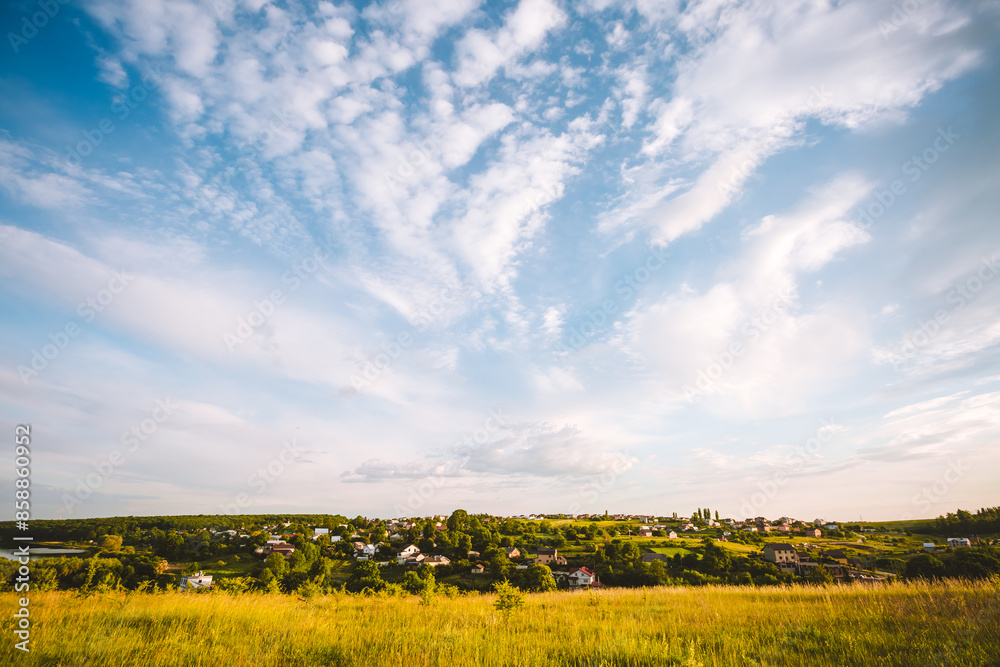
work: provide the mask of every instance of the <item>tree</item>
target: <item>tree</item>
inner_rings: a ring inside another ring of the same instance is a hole
[[[945,567],[942,561],[930,554],[922,554],[913,558],[907,563],[904,576],[908,579],[924,578],[926,579],[943,577],[945,573]]]
[[[466,510],[460,509],[456,509],[447,520],[447,526],[450,531],[465,531],[468,527],[468,514]]]
[[[272,553],[264,560],[265,568],[271,571],[276,577],[281,578],[289,571],[289,565],[284,555],[280,553]]]
[[[122,548],[123,539],[120,535],[109,535],[104,536],[101,541],[100,546],[103,549],[109,551],[118,551]]]
[[[557,587],[550,568],[542,564],[536,564],[529,567],[523,572],[522,579],[522,587],[528,591],[535,592],[543,592],[555,590]]]
[[[381,573],[377,565],[370,561],[364,561],[357,564],[345,585],[346,589],[352,592],[360,592],[367,589],[377,592],[385,588],[386,583],[382,578]]]
[[[497,594],[497,600],[494,602],[494,606],[503,617],[505,621],[509,620],[511,613],[515,610],[523,606],[525,599],[524,593],[512,585],[506,579],[495,584],[494,589]]]
[[[818,565],[817,567],[812,568],[805,578],[808,582],[816,584],[825,584],[832,583],[834,579],[831,573],[822,565]]]

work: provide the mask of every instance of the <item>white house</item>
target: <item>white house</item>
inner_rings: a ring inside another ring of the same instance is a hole
[[[922,544],[925,551],[934,551],[936,547],[936,543],[926,542]]]
[[[948,547],[966,547],[971,546],[971,541],[967,538],[948,538]]]
[[[314,540],[318,538],[322,535],[329,535],[329,528],[314,528],[314,534],[313,538]]]
[[[206,575],[200,571],[193,575],[182,576],[180,587],[181,592],[189,589],[204,588],[210,587],[212,584],[213,575]]]
[[[569,577],[570,586],[592,586],[596,580],[596,575],[586,567],[581,567],[570,572]]]
[[[420,554],[420,549],[413,544],[409,544],[397,552],[397,564],[402,564],[411,558],[419,554]]]
[[[671,530],[668,534],[668,538],[671,539],[678,539],[678,535],[675,531]]]
[[[422,563],[427,565],[431,567],[436,567],[440,565],[448,565],[451,561],[447,557],[441,556],[430,556],[432,557],[425,558]]]

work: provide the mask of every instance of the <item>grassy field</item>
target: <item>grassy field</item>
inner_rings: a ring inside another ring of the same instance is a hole
[[[81,667],[112,665],[177,667],[279,664],[284,666],[397,664],[432,665],[744,666],[749,665],[1000,665],[1000,581],[981,583],[893,584],[885,586],[738,588],[733,587],[620,589],[597,592],[534,594],[507,621],[492,608],[494,596],[439,597],[426,607],[416,598],[365,598],[339,594],[303,600],[294,596],[247,594],[107,594],[82,598],[67,592],[31,593],[32,651],[26,655],[14,649],[11,613],[3,613],[3,643],[0,660],[5,664]],[[3,594],[4,609],[15,610],[16,594]]]

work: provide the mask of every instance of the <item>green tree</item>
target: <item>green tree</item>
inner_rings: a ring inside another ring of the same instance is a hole
[[[376,592],[384,589],[386,584],[377,565],[373,562],[369,561],[362,561],[355,566],[345,586],[350,592],[360,592],[366,588]]]
[[[806,581],[816,584],[825,584],[832,583],[834,579],[831,573],[822,565],[819,565],[811,569],[809,573],[805,577]]]
[[[543,592],[556,590],[557,586],[550,568],[542,564],[537,564],[529,566],[524,572],[521,579],[523,588],[532,592]]]
[[[497,598],[493,605],[507,622],[512,612],[524,605],[525,599],[524,593],[511,584],[506,579],[495,584],[494,589],[497,594]]]
[[[913,579],[922,578],[926,579],[943,577],[945,573],[945,566],[943,562],[934,556],[929,554],[922,554],[913,558],[907,563],[904,575],[906,579]]]
[[[276,577],[280,578],[287,574],[290,568],[288,562],[283,554],[279,553],[272,553],[264,560],[265,568],[273,572]]]
[[[105,550],[115,552],[121,549],[123,542],[123,538],[118,535],[109,535],[104,536],[101,541],[100,547]]]

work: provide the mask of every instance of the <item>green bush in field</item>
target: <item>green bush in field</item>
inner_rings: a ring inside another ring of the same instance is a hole
[[[507,620],[513,611],[523,606],[525,602],[525,594],[505,580],[495,584],[494,588],[497,594],[497,598],[494,604],[495,609]]]

